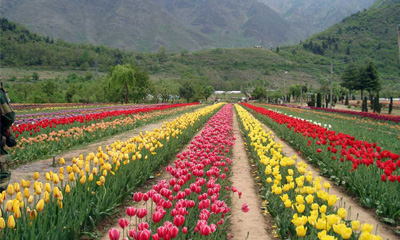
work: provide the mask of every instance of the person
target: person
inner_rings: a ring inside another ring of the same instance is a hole
[[[9,164],[10,158],[7,151],[5,150],[5,146],[12,147],[16,146],[16,142],[11,132],[11,128],[10,128],[13,123],[15,119],[15,114],[13,110],[10,105],[10,101],[8,97],[8,93],[3,89],[3,85],[1,81],[0,86],[0,109],[1,113],[0,132],[0,192],[6,189],[8,184],[11,177],[11,173],[9,169]]]

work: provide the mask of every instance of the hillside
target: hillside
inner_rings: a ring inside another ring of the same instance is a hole
[[[227,47],[236,47],[258,45],[275,45],[282,42],[291,43],[299,39],[296,29],[294,29],[276,13],[265,5],[253,0],[244,1],[240,0],[157,0],[136,1],[122,0],[102,0],[98,1],[88,0],[83,1],[79,0],[62,1],[52,0],[1,0],[0,9],[1,16],[23,24],[33,31],[55,38],[59,38],[69,42],[101,44],[117,48],[135,50],[141,52],[155,51],[161,46],[165,46],[171,51],[179,51],[186,48],[191,51],[222,46]]]
[[[61,68],[68,68],[86,70],[90,67],[96,67],[101,71],[107,71],[109,67],[118,64],[126,63],[134,61],[134,56],[132,52],[113,49],[103,46],[95,46],[87,44],[75,44],[66,42],[62,40],[55,40],[47,36],[43,36],[31,32],[22,25],[9,21],[1,17],[0,22],[0,40],[1,44],[0,51],[0,61],[1,65],[10,66],[49,66],[54,69]]]
[[[339,22],[344,18],[352,14],[370,7],[376,0],[331,0],[327,1],[315,0],[258,0],[265,4],[281,15],[287,22],[294,26],[303,34],[301,36],[303,40],[315,33],[325,30],[329,27]]]
[[[354,61],[358,64],[363,64],[369,59],[373,59],[377,66],[382,82],[383,91],[392,90],[399,91],[400,87],[396,27],[399,21],[400,3],[389,5],[387,0],[385,4],[353,15],[325,31],[315,35],[301,44],[285,47],[281,47],[279,51],[262,48],[219,48],[190,53],[184,52],[177,54],[133,53],[89,45],[72,44],[61,41],[56,41],[52,44],[47,43],[51,38],[43,37],[32,33],[26,34],[27,30],[17,24],[14,30],[2,30],[2,43],[0,63],[11,67],[32,65],[62,69],[81,69],[81,65],[72,66],[66,59],[73,58],[81,63],[85,58],[93,72],[98,61],[100,71],[107,71],[107,66],[120,62],[133,62],[149,72],[153,81],[161,79],[172,79],[182,82],[187,80],[209,84],[218,90],[237,90],[250,85],[259,84],[267,85],[273,89],[283,89],[285,84],[289,85],[302,82],[315,87],[328,83],[330,76],[330,63],[334,55],[334,75],[335,81],[339,82],[343,70],[347,63]],[[1,74],[6,80],[12,76],[19,76],[15,72],[23,72],[9,68]],[[31,62],[29,58],[47,59],[47,61]],[[26,41],[19,40],[22,35],[28,36]],[[179,8],[169,10],[179,14]],[[59,61],[48,61],[54,58]],[[36,37],[41,41],[33,41]],[[38,45],[42,47],[37,50]],[[286,81],[282,84],[284,77]]]
[[[317,68],[324,68],[326,73],[329,73],[330,63],[333,57],[335,67],[334,71],[340,73],[348,63],[352,61],[358,64],[364,63],[370,59],[375,62],[383,84],[384,89],[400,90],[400,68],[398,54],[397,32],[396,28],[400,21],[400,0],[392,1],[382,1],[373,7],[365,11],[354,14],[342,20],[343,21],[322,32],[314,35],[306,40],[301,44],[282,48],[279,54],[286,59],[297,62],[303,62],[304,68],[312,71]]]

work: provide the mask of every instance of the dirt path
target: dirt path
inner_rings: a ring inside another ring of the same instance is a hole
[[[325,177],[321,176],[324,182],[329,182],[332,187],[329,191],[330,194],[335,194],[342,201],[338,201],[337,206],[344,207],[343,204],[345,202],[346,211],[347,210],[351,209],[351,216],[347,218],[351,220],[356,220],[357,216],[361,224],[366,223],[372,224],[374,227],[373,233],[375,234],[378,225],[377,234],[384,239],[395,240],[399,238],[392,233],[390,229],[386,228],[384,224],[377,219],[375,217],[369,210],[363,208],[351,197],[342,191],[331,181]],[[261,123],[264,128],[267,132],[272,131],[275,141],[283,145],[283,154],[287,156],[293,156],[298,154],[298,152],[279,138],[271,129],[262,123]],[[307,165],[307,170],[313,172],[313,176],[319,176],[319,171],[310,164]],[[307,161],[299,156],[297,161],[302,161],[307,163]]]
[[[103,150],[107,146],[118,140],[125,141],[134,136],[139,134],[140,132],[151,131],[155,128],[159,128],[164,121],[171,121],[178,116],[172,116],[165,119],[160,120],[125,132],[124,133],[115,135],[101,141],[90,144],[82,148],[77,149],[66,152],[56,157],[56,163],[61,157],[65,159],[67,164],[71,163],[71,159],[74,157],[78,157],[81,153],[84,156],[92,152],[97,152],[98,147],[102,146]],[[60,166],[52,167],[53,158],[47,159],[25,164],[16,168],[11,170],[12,172],[10,183],[11,184],[18,182],[22,179],[29,180],[33,183],[33,175],[35,172],[39,172],[39,181],[45,182],[44,173],[49,171],[58,172]]]
[[[264,217],[260,208],[262,202],[257,193],[254,181],[251,174],[250,162],[246,152],[243,138],[241,134],[237,118],[233,117],[233,126],[235,138],[236,138],[232,156],[233,161],[231,181],[233,186],[237,187],[242,193],[241,200],[236,196],[232,198],[231,219],[230,217],[231,229],[231,234],[233,235],[233,239],[244,240],[248,236],[247,240],[255,240],[264,239],[262,240],[274,239],[267,232],[267,226]],[[244,203],[249,204],[250,211],[246,213],[241,212],[241,208]]]

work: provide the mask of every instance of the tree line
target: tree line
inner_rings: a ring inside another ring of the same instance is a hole
[[[130,64],[112,66],[107,74],[100,76],[95,76],[90,73],[83,76],[79,76],[75,73],[71,74],[65,79],[51,79],[41,80],[37,73],[25,77],[22,82],[16,80],[7,82],[4,87],[9,92],[12,102],[21,103],[47,103],[56,102],[61,103],[65,102],[84,103],[106,102],[121,103],[139,103],[146,102],[157,103],[161,102],[165,103],[179,101],[182,99],[187,102],[205,100],[207,101],[214,92],[214,88],[209,85],[194,83],[191,81],[168,78],[151,81],[147,72],[138,66]]]

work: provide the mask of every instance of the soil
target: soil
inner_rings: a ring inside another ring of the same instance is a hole
[[[325,177],[321,176],[324,182],[329,182],[332,187],[329,191],[329,194],[334,194],[340,199],[335,206],[344,207],[345,202],[345,208],[348,212],[347,220],[359,220],[361,224],[366,223],[372,224],[375,227],[372,233],[377,234],[384,239],[395,240],[400,238],[394,235],[391,230],[384,224],[378,220],[370,210],[362,208],[358,202],[350,196],[340,187]],[[269,132],[270,131],[273,133],[274,139],[277,142],[283,144],[283,154],[287,156],[292,156],[297,155],[297,160],[298,162],[302,161],[307,163],[307,161],[300,156],[297,151],[280,139],[270,128],[263,124],[262,124],[265,130]],[[313,176],[320,176],[318,170],[309,164],[307,166],[307,170],[313,172]]]
[[[232,169],[232,175],[230,179],[233,186],[237,187],[238,191],[242,191],[242,195],[240,199],[235,195],[232,200],[231,216],[230,218],[231,228],[230,232],[234,239],[242,240],[246,239],[251,240],[266,239],[266,240],[275,238],[267,232],[267,225],[261,209],[262,200],[258,195],[258,191],[251,173],[252,171],[247,153],[245,147],[243,138],[239,126],[237,118],[235,116],[233,122],[234,135],[236,139],[232,155],[233,164]],[[250,210],[246,213],[242,212],[241,208],[244,203],[248,204]]]

